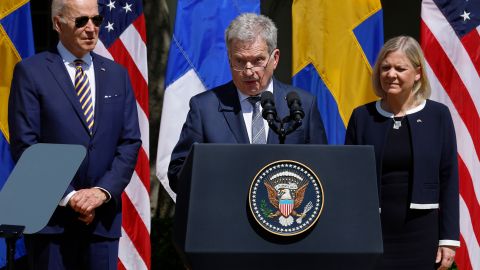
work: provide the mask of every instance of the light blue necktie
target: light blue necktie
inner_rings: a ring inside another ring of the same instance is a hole
[[[248,102],[252,105],[253,110],[252,117],[252,128],[251,126],[252,134],[252,144],[266,144],[265,126],[264,125],[263,119],[261,114],[260,101],[261,98],[258,96],[247,97]]]

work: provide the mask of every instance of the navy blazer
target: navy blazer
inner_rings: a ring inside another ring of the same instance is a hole
[[[190,109],[188,113],[186,121],[182,129],[179,140],[172,153],[171,160],[168,171],[168,175],[170,186],[175,192],[177,185],[178,175],[191,147],[195,143],[215,143],[238,144],[250,144],[242,112],[237,90],[233,82],[229,83],[199,94],[191,98],[190,103]],[[273,92],[277,114],[281,119],[289,114],[289,109],[285,99],[287,94],[292,91],[296,91],[300,97],[305,115],[302,126],[286,137],[285,144],[327,144],[326,136],[317,106],[316,98],[308,92],[282,83],[273,78]],[[279,144],[278,136],[270,129],[268,133],[267,144]]]
[[[91,137],[73,85],[60,54],[55,50],[41,53],[20,62],[15,66],[9,102],[9,119],[11,151],[13,157],[16,162],[25,149],[34,144],[41,143],[75,144],[82,145],[87,149],[87,155],[65,193],[84,188],[101,187],[108,191],[112,197],[110,201],[97,208],[94,221],[88,226],[77,220],[78,214],[69,207],[57,207],[48,224],[40,233],[60,233],[69,228],[83,228],[101,236],[116,238],[120,237],[121,219],[121,194],[130,180],[135,166],[138,150],[141,144],[136,104],[127,71],[119,65],[92,52],[92,56],[95,75],[96,93],[93,133]]]
[[[459,240],[459,201],[458,178],[458,165],[455,132],[451,116],[446,106],[434,101],[426,100],[424,108],[417,112],[405,116],[406,120],[410,126],[413,161],[413,183],[410,208],[415,209],[430,209],[439,208],[439,222],[440,240]],[[381,115],[376,108],[376,102],[372,102],[355,109],[350,119],[346,133],[345,144],[364,145],[373,145],[376,157],[377,175],[378,186],[380,187],[383,153],[388,133],[392,129],[393,123],[392,119]]]

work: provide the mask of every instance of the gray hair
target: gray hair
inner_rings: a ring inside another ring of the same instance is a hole
[[[66,0],[52,0],[51,11],[51,17],[52,23],[55,16],[59,15],[62,11],[64,9]]]
[[[268,48],[269,53],[273,53],[273,50],[277,48],[277,29],[275,25],[271,19],[263,15],[252,13],[243,13],[235,18],[228,27],[225,32],[225,39],[228,49],[232,40],[237,40],[245,42],[253,42],[258,37],[260,37],[266,41]]]
[[[404,53],[415,69],[420,68],[420,79],[414,83],[412,90],[417,100],[424,100],[430,97],[431,89],[429,81],[427,76],[425,66],[426,68],[423,51],[417,41],[413,38],[409,36],[398,36],[389,40],[385,43],[378,56],[377,60],[373,69],[372,80],[374,91],[377,96],[383,98],[385,97],[385,93],[381,87],[380,74],[381,62],[386,58],[388,54],[397,51]]]
[[[68,1],[71,1],[69,0],[52,0],[51,11],[51,18],[52,22],[54,25],[54,17],[61,14],[64,10],[65,6],[66,6]],[[66,20],[62,17],[60,17],[60,20],[63,22],[61,23],[66,23]],[[53,25],[53,27],[55,31],[55,26]],[[98,3],[97,4],[98,6]]]

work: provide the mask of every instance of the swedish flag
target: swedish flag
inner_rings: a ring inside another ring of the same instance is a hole
[[[383,44],[383,15],[380,0],[300,0],[295,0],[292,7],[293,55],[293,84],[309,91],[317,96],[318,105],[326,131],[329,144],[343,144],[347,124],[352,111],[355,107],[376,99],[372,91],[371,76],[373,66],[377,55]]]
[[[30,5],[28,0],[0,0],[0,54],[2,59],[0,62],[0,190],[4,184],[8,177],[12,169],[14,164],[10,154],[9,141],[9,131],[7,117],[8,110],[7,109],[13,70],[16,63],[25,58],[34,54],[33,35],[30,11]],[[5,244],[3,239],[0,240],[0,267],[5,266],[6,262]],[[17,258],[25,254],[24,244],[20,241],[17,245],[17,252],[15,256]]]

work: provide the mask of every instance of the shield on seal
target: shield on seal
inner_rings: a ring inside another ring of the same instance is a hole
[[[294,206],[294,200],[290,199],[283,199],[279,200],[279,209],[282,214],[284,217],[288,217],[292,211]]]

